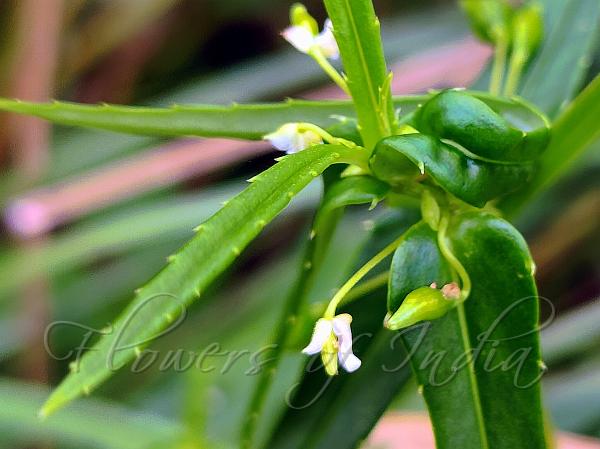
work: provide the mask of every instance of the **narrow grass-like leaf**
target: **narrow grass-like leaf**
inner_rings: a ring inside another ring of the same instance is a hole
[[[32,115],[65,125],[91,127],[127,133],[163,136],[181,136],[230,137],[256,140],[285,123],[307,121],[325,128],[337,122],[331,115],[354,115],[350,103],[341,101],[317,102],[297,100],[289,100],[284,103],[221,106],[217,105],[175,105],[169,108],[138,107],[105,105],[89,105],[61,102],[39,104],[12,100],[0,99],[0,110]]]
[[[42,410],[42,414],[47,415],[83,394],[87,394],[117,370],[132,360],[141,349],[148,344],[177,319],[189,304],[200,297],[204,289],[230,265],[267,224],[285,208],[293,197],[325,169],[335,163],[355,163],[358,150],[341,146],[319,145],[293,155],[285,156],[274,166],[256,177],[250,186],[224,206],[218,213],[197,228],[197,235],[177,254],[170,258],[168,265],[147,284],[137,291],[133,301],[92,350],[73,366],[73,370],[53,393]]]
[[[472,212],[456,216],[448,233],[453,251],[468,272],[472,282],[471,294],[465,302],[457,306],[443,317],[403,331],[403,339],[411,356],[411,362],[430,412],[438,448],[493,449],[524,447],[535,449],[546,448],[540,397],[539,378],[542,372],[537,331],[538,321],[537,295],[532,272],[533,265],[524,240],[509,223],[490,214],[479,212]],[[398,304],[410,291],[434,282],[441,286],[454,278],[438,247],[437,234],[424,222],[411,229],[395,254],[391,269],[389,299],[391,304]]]
[[[57,124],[101,129],[132,134],[156,136],[180,136],[229,137],[253,140],[261,138],[281,125],[290,122],[309,122],[324,128],[339,124],[336,116],[356,116],[351,101],[316,101],[290,100],[280,103],[217,105],[181,105],[168,108],[109,105],[92,105],[64,102],[42,103],[33,103],[16,100],[0,99],[0,110],[39,117]],[[498,99],[482,92],[473,92],[472,94],[503,114],[513,116],[526,121],[530,120],[526,109],[508,100]],[[400,109],[403,114],[408,114],[428,99],[429,95],[394,97],[394,107]]]
[[[367,148],[373,148],[376,142],[390,133],[389,125],[394,121],[391,99],[390,86],[386,82],[388,74],[384,57],[380,33],[380,23],[376,17],[371,0],[324,0],[325,5],[334,27],[334,34],[339,47],[347,78],[347,82],[355,104],[362,137]],[[386,130],[386,121],[388,125]]]

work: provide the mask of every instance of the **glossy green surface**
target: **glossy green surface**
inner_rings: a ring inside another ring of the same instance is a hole
[[[538,317],[537,294],[532,273],[533,265],[524,240],[508,222],[486,213],[472,212],[454,217],[448,235],[453,251],[469,273],[473,285],[471,294],[465,302],[441,318],[403,331],[403,339],[412,358],[411,362],[430,412],[438,448],[445,449],[518,448],[529,449],[546,448],[538,383],[541,372],[539,345],[537,333]],[[390,277],[389,303],[394,307],[411,291],[434,281],[441,285],[454,279],[437,246],[437,235],[426,224],[420,223],[411,228],[394,256]]]
[[[364,143],[367,148],[371,149],[379,139],[388,135],[383,123],[386,120],[391,123],[394,115],[391,99],[390,85],[385,83],[388,74],[380,34],[380,24],[377,18],[371,1],[343,0],[324,0],[328,15],[333,23],[334,34],[340,50],[349,89],[352,95]],[[387,101],[381,104],[382,92]]]
[[[470,158],[458,148],[423,134],[410,134],[390,137],[379,142],[370,159],[370,167],[375,175],[393,184],[397,184],[406,180],[406,176],[398,173],[397,164],[402,163],[400,156],[405,156],[425,174],[429,176],[445,190],[463,201],[481,208],[490,200],[515,190],[526,183],[533,173],[534,167],[532,163],[515,163],[509,164],[486,161]]]
[[[526,124],[521,121],[517,124],[510,123],[510,114],[507,119],[483,101],[467,93],[456,90],[446,90],[436,95],[426,102],[415,112],[415,123],[418,131],[443,139],[448,139],[457,143],[476,155],[489,159],[501,161],[526,161],[535,160],[546,147],[549,137],[549,130],[542,117],[531,109]],[[536,129],[531,128],[537,125]]]

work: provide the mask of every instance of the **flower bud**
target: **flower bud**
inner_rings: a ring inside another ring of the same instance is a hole
[[[509,36],[510,21],[512,10],[509,4],[504,0],[461,0],[460,4],[467,15],[474,33],[482,40],[496,45],[500,40],[505,39]]]
[[[532,3],[524,6],[515,12],[512,22],[512,35],[513,51],[521,54],[524,59],[528,59],[537,49],[541,43],[543,38],[543,26],[542,9],[540,3]]]
[[[318,34],[318,25],[316,21],[308,12],[305,6],[299,3],[292,4],[290,11],[290,21],[293,26],[298,26],[306,28],[310,31],[312,35]]]

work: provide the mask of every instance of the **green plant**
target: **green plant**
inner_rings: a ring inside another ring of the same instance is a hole
[[[514,93],[541,40],[541,10],[533,4],[514,10],[504,2],[463,2],[479,35],[497,47],[489,94],[451,89],[419,97],[393,98],[379,35],[379,24],[370,1],[325,0],[336,40],[327,25],[320,34],[313,18],[299,5],[293,7],[286,39],[316,60],[339,86],[351,95],[353,102],[289,102],[282,104],[215,106],[178,106],[168,109],[56,104],[40,105],[0,99],[1,109],[35,115],[60,123],[155,135],[191,135],[267,139],[291,153],[251,180],[251,185],[195,230],[197,234],[150,283],[137,290],[133,301],[93,350],[72,366],[72,371],[41,410],[45,416],[91,390],[142,353],[144,348],[216,279],[275,216],[313,179],[325,173],[324,197],[317,211],[298,278],[274,335],[274,357],[260,374],[241,432],[241,445],[251,447],[270,386],[285,347],[303,347],[316,320],[317,324],[307,353],[321,352],[324,369],[330,376],[338,373],[338,361],[350,372],[361,365],[352,351],[350,321],[357,323],[378,312],[377,304],[367,302],[368,294],[388,286],[387,317],[380,313],[376,320],[400,334],[430,411],[439,447],[489,448],[547,447],[538,381],[543,369],[538,341],[538,307],[533,264],[523,237],[501,215],[522,208],[534,192],[563,170],[571,156],[563,151],[567,138],[576,154],[598,137],[598,128],[580,118],[597,116],[599,81],[595,80],[552,126],[544,114],[522,99],[497,97],[502,88],[508,97]],[[392,210],[406,210],[419,204],[422,219],[408,227],[398,224],[388,230],[389,241],[381,248],[370,247],[367,259],[316,316],[307,304],[307,293],[321,265],[331,237],[345,206],[383,202]],[[356,375],[364,384],[377,378],[376,361],[386,350],[388,331],[384,330],[364,352],[364,365]],[[337,54],[336,41],[346,74],[340,75],[326,59]],[[366,278],[392,255],[389,272]],[[353,399],[347,386],[339,395],[351,404]],[[386,405],[395,389],[391,386],[381,400]],[[507,79],[503,84],[506,60],[510,61]],[[316,434],[310,442],[317,447],[320,435]],[[445,353],[445,358],[432,359],[431,354]],[[495,333],[481,340],[491,328]]]

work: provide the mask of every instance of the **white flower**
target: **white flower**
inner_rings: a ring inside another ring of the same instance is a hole
[[[333,31],[333,25],[330,19],[326,19],[323,30],[315,38],[315,43],[320,50],[326,58],[331,59],[337,60],[339,57],[339,48],[334,36]]]
[[[290,153],[295,153],[313,145],[323,143],[323,139],[316,132],[309,130],[301,129],[297,123],[289,123],[282,126],[272,133],[265,135],[264,139],[269,141],[276,149]]]
[[[341,366],[348,372],[355,372],[361,365],[361,360],[352,352],[352,335],[350,325],[352,318],[350,314],[340,314],[331,319],[321,318],[316,323],[310,343],[301,351],[306,354],[311,355],[321,352],[322,359],[327,373],[331,375],[337,374],[338,361]]]
[[[327,18],[323,30],[317,34],[312,31],[309,27],[301,25],[291,25],[282,32],[282,36],[293,46],[302,53],[308,53],[315,50],[321,52],[324,57],[331,59],[339,59],[339,49],[333,34],[333,29],[331,21]]]

